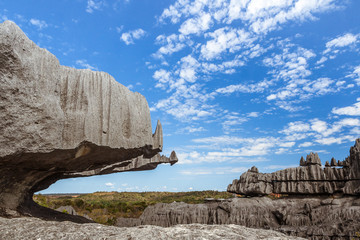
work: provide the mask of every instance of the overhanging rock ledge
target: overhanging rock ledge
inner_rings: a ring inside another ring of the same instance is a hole
[[[107,73],[76,69],[60,65],[58,59],[48,51],[39,47],[29,39],[16,24],[10,21],[6,21],[0,25],[0,184],[0,216],[16,216],[27,215],[51,219],[87,222],[86,218],[68,216],[37,205],[32,200],[33,193],[45,189],[59,179],[105,174],[126,171],[134,171],[154,169],[160,163],[177,163],[177,158],[174,151],[169,158],[159,155],[163,146],[162,126],[159,120],[153,135],[148,103],[142,94],[132,92],[124,86],[116,81]]]

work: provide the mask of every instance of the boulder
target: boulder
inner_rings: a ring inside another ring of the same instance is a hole
[[[16,24],[10,21],[6,21],[0,25],[0,100],[0,132],[0,216],[15,216],[26,215],[50,218],[63,219],[61,213],[44,209],[34,203],[32,199],[33,193],[45,189],[60,179],[105,174],[116,172],[154,169],[160,163],[174,163],[178,160],[174,151],[169,158],[159,155],[163,146],[162,126],[159,120],[153,135],[149,108],[145,97],[126,88],[107,73],[88,70],[80,70],[60,65],[58,59],[48,51],[39,47],[26,36]],[[83,222],[78,215],[73,221]]]

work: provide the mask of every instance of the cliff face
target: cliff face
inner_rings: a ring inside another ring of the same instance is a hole
[[[59,179],[117,172],[153,169],[160,163],[173,163],[177,161],[176,154],[172,152],[171,159],[157,154],[163,150],[162,125],[158,122],[154,135],[152,131],[150,113],[146,99],[141,94],[132,92],[116,81],[107,73],[73,69],[69,67],[61,66],[55,56],[37,46],[12,22],[6,21],[0,25],[0,116],[2,120],[0,124],[0,215],[15,215],[24,214],[35,215],[43,210],[34,205],[31,199],[34,192],[44,189]]]
[[[321,165],[321,162],[317,154],[312,153],[307,156],[306,160],[301,158],[300,163],[300,167],[281,170],[273,173],[260,173],[255,166],[241,175],[239,180],[235,180],[228,187],[227,191],[234,193],[253,196],[257,196],[266,195],[271,193],[282,194],[310,195],[342,193],[348,195],[360,195],[360,139],[357,139],[354,146],[350,150],[350,155],[343,161],[337,161],[333,158],[330,165],[327,161],[324,169]]]

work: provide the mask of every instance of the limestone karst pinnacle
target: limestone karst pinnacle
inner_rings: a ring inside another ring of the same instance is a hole
[[[254,167],[250,170],[242,174],[239,179],[235,179],[228,187],[229,192],[246,195],[255,196],[267,195],[272,193],[279,194],[308,195],[315,195],[341,193],[347,195],[360,195],[360,139],[357,139],[354,146],[350,148],[350,155],[343,161],[336,161],[333,157],[330,165],[328,161],[324,168],[317,153],[313,153],[308,154],[305,161],[302,156],[300,160],[300,166],[295,168],[290,168],[271,173],[261,173],[253,171]]]
[[[176,154],[172,153],[170,159],[159,155],[163,147],[163,137],[161,124],[159,120],[154,134],[152,134],[150,111],[145,97],[138,93],[134,93],[116,81],[107,73],[88,70],[80,70],[60,65],[58,59],[48,51],[39,47],[27,37],[17,25],[9,20],[0,25],[0,130],[0,216],[15,216],[20,215],[43,216],[44,209],[32,202],[33,193],[46,188],[59,179],[112,173],[116,172],[154,169],[159,163],[169,163],[174,164],[177,160]],[[57,213],[57,219],[62,217]]]

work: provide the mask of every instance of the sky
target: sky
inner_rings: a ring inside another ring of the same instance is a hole
[[[60,180],[41,193],[86,193],[98,191],[180,191],[213,190],[226,191],[226,186],[255,164],[261,172],[272,172],[285,168],[298,166],[300,157],[316,151],[324,164],[333,157],[341,161],[349,155],[349,149],[360,135],[360,1],[356,0],[122,0],[15,0],[0,0],[0,21],[11,20],[18,24],[30,39],[56,56],[62,65],[83,69],[108,72],[120,83],[145,96],[149,104],[154,132],[157,120],[161,121],[164,133],[164,153],[169,156],[172,150],[176,150],[179,161],[176,165],[159,165],[157,169],[150,171],[121,173],[83,178]]]

